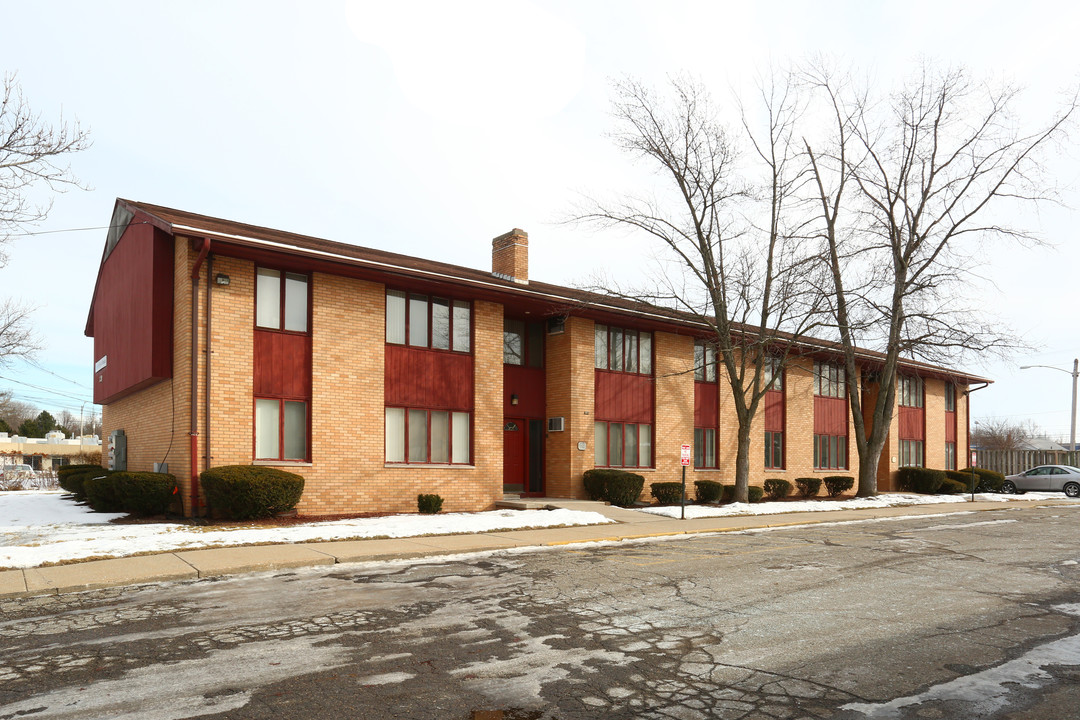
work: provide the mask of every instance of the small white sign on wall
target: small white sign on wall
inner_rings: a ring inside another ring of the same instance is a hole
[[[106,367],[107,363],[107,354],[96,361],[94,368],[95,373],[100,371]]]

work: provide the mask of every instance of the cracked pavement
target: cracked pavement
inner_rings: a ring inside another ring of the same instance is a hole
[[[447,559],[358,564],[0,601],[0,718],[343,718],[544,718],[834,718],[1065,717],[1077,707],[1076,680],[1080,674],[1080,550],[1076,542],[1077,510],[1060,506],[799,527],[641,542],[478,554]]]

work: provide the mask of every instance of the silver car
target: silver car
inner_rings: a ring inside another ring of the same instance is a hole
[[[1063,491],[1068,497],[1075,498],[1080,497],[1080,468],[1066,465],[1046,465],[1036,467],[1022,473],[1007,476],[1001,490],[1010,494],[1031,491]]]

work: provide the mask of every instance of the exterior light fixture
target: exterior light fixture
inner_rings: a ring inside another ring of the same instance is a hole
[[[1070,436],[1070,451],[1077,451],[1076,436],[1077,410],[1077,392],[1078,378],[1080,378],[1080,359],[1074,359],[1073,368],[1071,372],[1063,368],[1053,366],[1041,365],[1034,365],[1020,366],[1020,369],[1045,368],[1064,372],[1072,376],[1072,406]]]
[[[220,286],[229,286],[231,281],[229,276],[223,273],[218,273],[215,277],[215,283]]]
[[[511,398],[510,399],[511,405],[515,406],[518,405],[519,399],[517,394],[511,394]]]

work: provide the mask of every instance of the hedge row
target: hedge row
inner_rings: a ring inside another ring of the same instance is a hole
[[[616,469],[599,468],[586,471],[583,475],[584,488],[592,500],[602,500],[621,507],[630,507],[636,502],[644,487],[644,476]]]
[[[82,483],[86,499],[91,508],[99,512],[122,512],[144,516],[164,514],[178,497],[178,488],[175,477],[171,474],[147,472],[105,472],[109,473],[102,475],[93,473]]]
[[[111,474],[112,471],[95,464],[74,464],[63,466],[57,470],[58,480],[60,487],[75,496],[76,500],[82,501],[86,500],[86,495],[84,484],[86,480],[95,477]]]
[[[975,492],[999,492],[1004,482],[1004,475],[993,471],[977,468],[973,471],[970,467],[959,471],[944,471],[927,468],[905,467],[897,470],[897,488],[903,491],[925,494],[946,494],[972,492],[972,472],[977,480]]]
[[[292,510],[300,500],[304,487],[304,478],[299,475],[274,468],[261,466],[235,465],[212,468],[201,473],[200,480],[211,513],[232,519],[245,520],[266,517]]]

